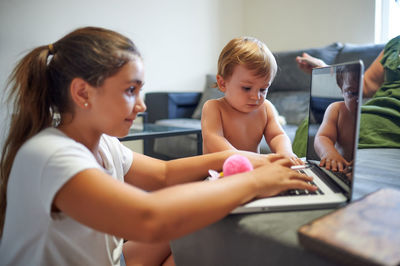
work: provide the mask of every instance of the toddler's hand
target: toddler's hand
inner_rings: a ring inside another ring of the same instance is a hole
[[[304,162],[299,158],[295,155],[292,156],[288,158],[295,164],[293,165],[304,165]]]
[[[337,172],[337,171],[342,172],[352,164],[348,162],[340,155],[341,154],[335,153],[333,154],[327,154],[323,155],[320,161],[320,166],[332,171]]]

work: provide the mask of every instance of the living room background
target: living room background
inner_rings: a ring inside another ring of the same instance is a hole
[[[143,54],[146,68],[146,83],[143,91],[202,91],[207,73],[215,73],[218,54],[227,41],[237,36],[248,35],[257,37],[266,43],[272,51],[280,51],[322,46],[337,42],[342,42],[362,44],[375,42],[375,0],[332,1],[328,0],[284,0],[280,1],[270,0],[149,0],[145,1],[135,0],[120,0],[112,2],[104,0],[70,1],[39,0],[35,1],[23,0],[1,0],[0,8],[0,91],[3,92],[7,77],[18,59],[33,47],[54,42],[62,36],[76,28],[89,25],[106,27],[120,32],[133,39]],[[0,118],[2,122],[0,128],[0,146],[3,143],[9,116],[6,111],[2,92]]]

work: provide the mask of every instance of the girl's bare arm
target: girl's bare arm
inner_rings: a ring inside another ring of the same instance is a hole
[[[288,160],[277,156],[274,161],[253,171],[231,176],[214,181],[204,181],[170,187],[150,193],[130,185],[118,181],[97,169],[91,169],[80,172],[62,187],[54,199],[54,207],[76,220],[94,229],[128,239],[146,242],[153,242],[173,239],[202,228],[222,218],[237,206],[246,202],[260,195],[274,195],[284,190],[295,188],[315,190],[312,186],[305,182],[311,179],[288,168],[291,164]]]
[[[148,191],[156,190],[168,186],[206,179],[208,175],[208,170],[211,169],[218,171],[222,170],[223,162],[230,156],[234,154],[240,154],[248,158],[255,168],[268,164],[272,160],[277,156],[265,155],[244,151],[225,150],[227,151],[217,152],[199,156],[189,157],[168,161],[164,161],[152,158],[145,155],[134,153],[132,166],[125,177],[125,182]]]

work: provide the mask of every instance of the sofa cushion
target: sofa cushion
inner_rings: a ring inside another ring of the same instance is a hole
[[[309,91],[294,91],[290,92],[286,91],[287,92],[268,92],[267,98],[276,108],[278,112],[281,116],[285,117],[287,124],[293,124],[297,125],[308,115],[309,97]]]
[[[296,131],[298,127],[297,125],[287,124],[286,125],[282,125],[282,127],[285,132],[288,136],[292,143],[293,143],[296,132]],[[265,140],[265,138],[263,137],[260,143],[260,153],[265,154],[271,153],[272,152],[269,147]]]
[[[376,59],[379,54],[384,48],[384,44],[378,44],[363,45],[349,44],[345,44],[343,48],[340,53],[336,57],[334,62],[335,64],[340,63],[354,61],[358,60],[362,58],[364,65],[365,69],[367,69],[375,59]]]
[[[304,52],[321,59],[328,64],[332,64],[334,61],[336,56],[340,50],[344,45],[340,43],[334,43],[330,45],[325,47],[310,49],[298,50],[283,52],[277,52],[273,53],[276,59],[278,67],[278,71],[276,76],[269,90],[270,92],[277,91],[289,91],[293,90],[302,91],[306,91],[309,89],[310,81],[310,75],[302,71],[297,65],[295,60],[296,56],[300,56]]]
[[[146,112],[147,114],[147,122],[152,123],[158,120],[168,118],[183,118],[181,117],[189,118],[191,117],[198,103],[201,96],[201,92],[149,92],[145,94],[145,104],[149,107]]]
[[[214,75],[210,74],[206,75],[206,84],[203,92],[199,102],[194,112],[193,113],[192,118],[197,119],[201,119],[202,108],[205,102],[210,99],[216,99],[224,96],[224,92],[223,94],[216,86],[215,88],[216,80],[216,76]]]

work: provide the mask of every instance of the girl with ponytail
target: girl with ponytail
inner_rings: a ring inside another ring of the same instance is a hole
[[[117,137],[122,137],[127,134],[137,114],[146,110],[140,93],[144,80],[143,59],[133,42],[121,34],[103,28],[88,27],[75,30],[53,44],[41,46],[34,49],[19,62],[11,74],[7,88],[9,98],[13,104],[12,116],[0,163],[1,174],[0,185],[0,265],[119,265],[122,251],[127,265],[133,264],[150,265],[173,264],[168,241],[192,232],[217,221],[227,215],[232,209],[260,195],[266,196],[275,195],[284,190],[295,188],[314,190],[306,181],[310,179],[290,169],[290,161],[278,155],[269,156],[239,151],[228,151],[169,161],[163,161],[130,151],[118,141]],[[224,160],[236,152],[250,159],[255,170],[210,182],[197,182],[207,177],[208,169],[221,170]]]

